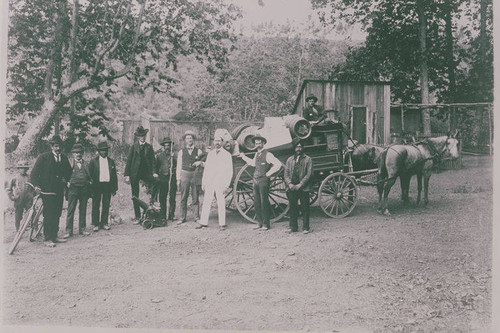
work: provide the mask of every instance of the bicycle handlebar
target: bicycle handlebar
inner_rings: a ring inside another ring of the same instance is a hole
[[[55,195],[58,193],[48,192],[44,192],[39,189],[39,188],[32,184],[28,182],[26,184],[32,187],[35,191],[36,192],[39,194],[48,195]]]

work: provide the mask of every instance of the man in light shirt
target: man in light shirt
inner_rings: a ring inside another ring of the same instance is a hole
[[[253,176],[253,192],[255,208],[258,222],[258,227],[254,228],[257,230],[267,231],[270,227],[270,218],[271,210],[269,198],[270,177],[281,169],[282,163],[270,152],[263,148],[267,141],[265,138],[258,133],[253,139],[257,151],[253,159],[249,158],[242,153],[239,155],[248,165],[255,167],[255,170]]]
[[[204,192],[204,197],[201,217],[199,224],[196,228],[199,229],[207,227],[208,225],[209,216],[214,195],[217,201],[218,211],[218,217],[220,230],[225,230],[226,226],[225,196],[231,181],[233,173],[232,157],[230,153],[222,147],[223,140],[219,133],[217,130],[214,139],[214,148],[208,153],[204,168],[202,183],[202,188]]]
[[[92,196],[92,219],[93,231],[96,232],[100,229],[109,230],[110,228],[108,224],[109,212],[111,196],[116,194],[118,187],[116,167],[114,160],[108,157],[108,151],[109,147],[107,142],[99,142],[97,146],[98,156],[91,161],[89,163],[88,169],[91,180]],[[102,204],[102,210],[100,211],[101,202]]]
[[[181,215],[177,225],[184,224],[187,220],[187,203],[190,192],[191,193],[192,199],[192,205],[195,210],[194,218],[195,222],[199,220],[199,195],[196,183],[196,169],[204,163],[201,161],[202,155],[202,151],[194,146],[194,141],[196,137],[193,131],[187,130],[183,136],[184,144],[184,148],[178,151],[177,166],[176,171],[177,187],[180,188],[181,196],[180,208],[181,210]]]

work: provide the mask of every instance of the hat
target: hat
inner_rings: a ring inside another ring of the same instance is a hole
[[[196,140],[196,136],[194,132],[190,130],[186,130],[186,131],[182,137],[183,141],[184,140],[186,136],[190,135],[192,136],[194,140]]]
[[[317,102],[318,98],[313,94],[310,94],[310,95],[306,97],[305,101],[307,102],[312,99],[315,101],[313,102]]]
[[[299,144],[301,144],[303,147],[303,144],[300,137],[294,137],[292,141],[292,146],[295,147]]]
[[[75,143],[72,148],[71,151],[73,153],[79,152],[83,152],[84,151],[83,146],[79,143]]]
[[[267,143],[267,139],[264,137],[259,133],[258,133],[252,138],[252,142],[255,143],[255,140],[259,139],[264,142],[262,143],[265,144]]]
[[[16,164],[16,168],[29,168],[30,166],[29,162],[25,160],[21,160]]]
[[[164,138],[160,143],[160,145],[163,145],[168,143],[172,143],[172,142],[171,138],[167,136],[167,137]]]
[[[137,127],[137,128],[134,134],[134,135],[138,137],[142,137],[146,135],[147,134],[149,130],[144,128],[142,127],[144,126],[141,126]]]
[[[63,142],[60,136],[58,135],[54,135],[49,141],[50,145],[57,144],[61,145]]]
[[[100,141],[97,145],[97,150],[106,150],[110,148],[107,142],[108,141]]]

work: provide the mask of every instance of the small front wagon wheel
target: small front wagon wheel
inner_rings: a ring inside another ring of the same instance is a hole
[[[343,173],[339,172],[340,173],[334,173],[325,178],[321,184],[319,190],[319,204],[324,213],[329,216],[335,218],[341,218],[350,214],[356,205],[357,199],[357,189],[356,182],[354,178]]]

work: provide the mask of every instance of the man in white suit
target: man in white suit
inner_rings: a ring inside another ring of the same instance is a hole
[[[225,230],[226,228],[225,196],[231,181],[233,173],[232,157],[230,153],[222,147],[223,143],[222,135],[220,130],[216,130],[214,138],[214,148],[208,153],[206,161],[204,164],[204,170],[202,182],[202,187],[204,191],[204,197],[201,217],[197,229],[206,228],[208,225],[209,216],[214,195],[217,201],[218,211],[218,215],[220,230]]]

